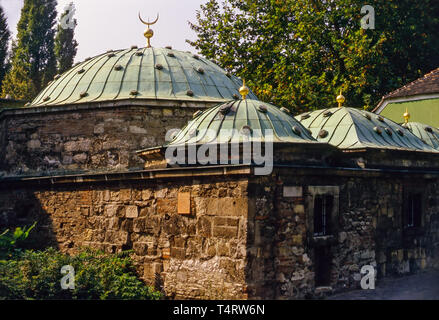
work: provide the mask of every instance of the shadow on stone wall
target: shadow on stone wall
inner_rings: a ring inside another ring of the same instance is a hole
[[[39,200],[34,196],[34,190],[30,189],[19,189],[12,192],[7,192],[4,190],[0,190],[0,231],[3,231],[7,229],[13,230],[17,227],[31,226],[33,223],[37,222],[35,228],[30,232],[26,248],[38,250],[50,247],[59,248],[55,233],[53,229],[53,223],[51,218],[42,207]]]

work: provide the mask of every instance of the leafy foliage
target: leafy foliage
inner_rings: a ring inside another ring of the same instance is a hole
[[[336,106],[335,97],[340,88],[344,89],[348,106],[372,108],[383,95],[413,80],[439,66],[439,2],[435,0],[416,1],[406,0],[377,0],[367,2],[375,8],[376,20],[375,29],[361,30],[360,23],[362,18],[361,9],[365,2],[358,0],[332,0],[326,1],[304,0],[224,0],[221,5],[218,0],[208,0],[197,13],[197,22],[189,24],[197,34],[197,41],[187,41],[204,55],[226,69],[246,79],[259,98],[299,112],[326,107]]]
[[[10,36],[10,34],[7,23],[6,18],[6,17],[0,4],[0,93],[1,91],[2,83],[6,73],[8,71],[9,65],[7,60],[8,52],[8,48]]]
[[[32,226],[28,227],[17,227],[13,232],[8,229],[4,231],[4,232],[0,234],[0,259],[3,258],[10,257],[14,254],[17,254],[20,250],[24,248],[24,245],[28,237],[30,232],[35,228],[36,222]]]
[[[63,73],[72,67],[75,57],[77,53],[77,48],[78,44],[74,37],[74,29],[64,29],[59,23],[55,40],[55,54],[56,56],[58,73],[61,74]],[[69,14],[68,8],[61,16],[61,20],[62,18]],[[74,23],[75,27],[77,23],[75,18]]]
[[[17,41],[13,42],[11,62],[11,70],[5,77],[2,90],[3,95],[10,94],[14,99],[32,100],[36,95],[52,79],[56,72],[56,60],[54,52],[54,38],[55,32],[54,25],[57,14],[56,10],[57,0],[24,0],[24,4],[21,12],[21,16],[17,28]]]
[[[52,248],[40,252],[30,251],[23,252],[16,258],[0,262],[0,299],[131,299],[152,299],[156,300],[162,297],[160,293],[145,285],[136,277],[135,271],[128,252],[109,255],[89,249],[85,249],[75,256],[65,255]],[[63,275],[59,272],[64,265],[73,265],[75,272],[75,289],[62,290],[60,282]]]

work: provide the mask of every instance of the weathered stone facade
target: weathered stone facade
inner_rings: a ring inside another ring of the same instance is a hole
[[[0,113],[0,148],[4,151],[0,153],[0,175],[27,175],[62,174],[70,172],[91,171],[126,171],[130,169],[142,168],[143,160],[136,155],[134,151],[163,144],[168,130],[181,128],[191,119],[194,112],[210,105],[206,103],[156,102],[131,102],[127,101],[102,105],[96,104],[68,106],[29,108],[5,110]]]
[[[173,298],[220,299],[298,299],[318,296],[329,287],[334,291],[359,287],[360,268],[365,265],[376,266],[379,276],[412,272],[422,269],[439,266],[439,213],[438,174],[374,170],[360,170],[325,168],[278,168],[269,176],[253,176],[253,167],[241,166],[214,167],[155,170],[118,174],[41,178],[4,181],[1,186],[0,227],[19,225],[39,220],[38,228],[33,237],[43,244],[52,243],[67,252],[73,252],[81,246],[90,246],[110,252],[133,249],[133,258],[140,274],[146,282],[162,288],[166,295]],[[313,209],[315,196],[326,193],[334,195],[333,227],[327,236],[313,235]],[[403,220],[406,192],[422,188],[425,199],[422,224],[418,229],[406,229]],[[328,254],[328,283],[323,287],[316,282],[316,263],[323,251]]]

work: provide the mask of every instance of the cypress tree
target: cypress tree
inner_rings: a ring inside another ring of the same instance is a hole
[[[55,40],[55,52],[57,63],[57,69],[59,74],[63,73],[72,67],[75,57],[77,53],[77,49],[78,43],[74,38],[74,34],[75,28],[77,24],[77,20],[75,18],[73,21],[73,28],[65,28],[62,23],[58,24],[57,33]],[[62,21],[67,18],[71,20],[74,12],[71,12],[74,8],[71,2],[70,5],[66,7],[61,17],[60,21]]]
[[[56,60],[54,50],[54,39],[55,31],[54,27],[57,14],[56,10],[57,0],[24,0],[24,4],[21,12],[21,16],[17,28],[17,39],[13,45],[11,69],[5,78],[2,90],[3,94],[10,94],[14,99],[32,100],[41,89],[46,86],[56,73]]]
[[[7,58],[8,54],[8,46],[10,38],[10,34],[7,23],[6,16],[5,16],[2,8],[0,4],[0,91],[1,93],[2,83],[8,69],[9,65]]]

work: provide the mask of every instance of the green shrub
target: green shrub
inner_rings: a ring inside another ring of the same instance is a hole
[[[13,259],[0,261],[0,299],[136,299],[159,299],[162,295],[146,285],[138,279],[128,252],[124,252],[120,254],[107,254],[89,249],[85,249],[75,256],[65,255],[52,248],[41,251],[27,251],[17,254]],[[75,289],[62,290],[60,281],[63,276],[60,270],[64,265],[72,265],[75,271]]]
[[[0,234],[0,259],[2,259],[10,257],[14,254],[18,253],[24,246],[23,245],[25,244],[30,232],[36,226],[36,221],[32,226],[28,227],[22,227],[24,228],[17,227],[14,232],[9,231],[9,229],[5,230],[4,232]]]

